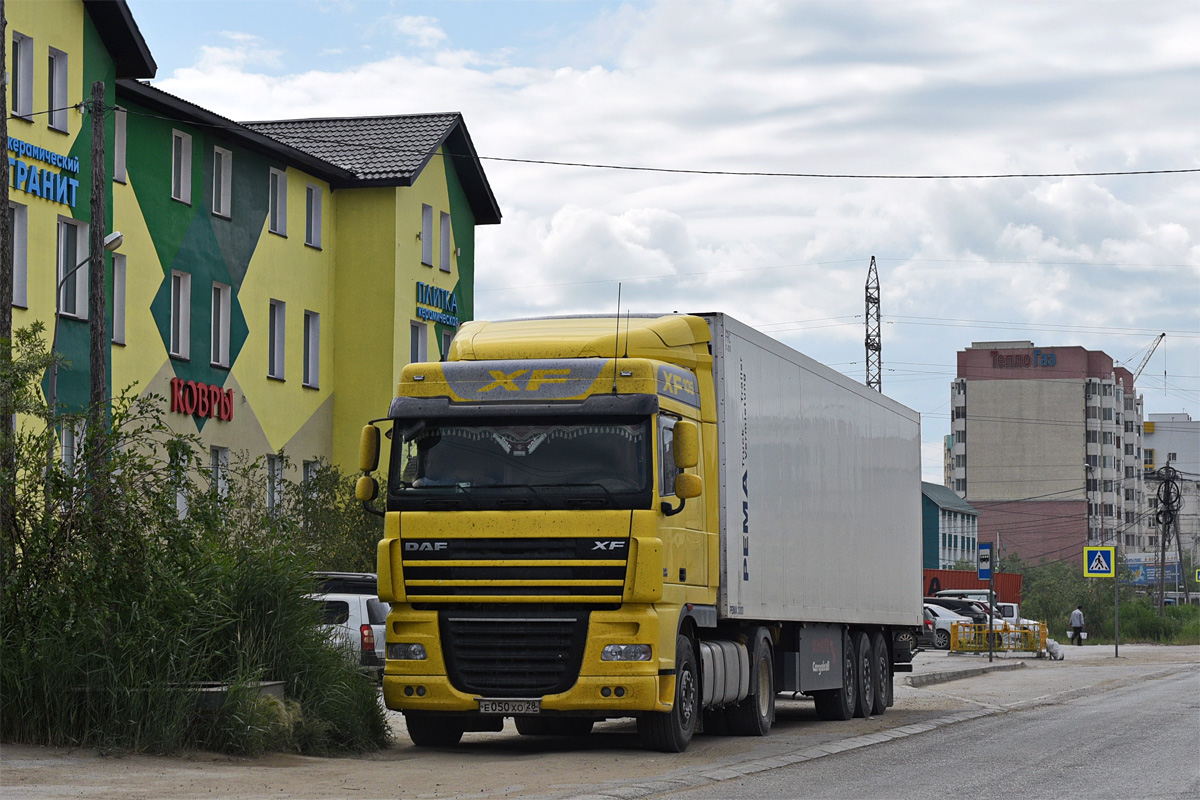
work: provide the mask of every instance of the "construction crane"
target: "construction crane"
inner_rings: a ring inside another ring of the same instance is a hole
[[[1148,351],[1138,367],[1133,374],[1132,383],[1136,384],[1138,378],[1161,342],[1166,336],[1165,331],[1157,336],[1150,346]]]
[[[880,290],[875,258],[872,255],[865,289],[866,307],[866,336],[865,340],[866,356],[866,384],[870,388],[882,393],[881,378]]]

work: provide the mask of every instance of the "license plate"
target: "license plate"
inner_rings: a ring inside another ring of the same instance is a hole
[[[502,715],[523,714],[540,714],[540,700],[535,699],[527,700],[479,699],[479,712],[485,714],[498,714]]]

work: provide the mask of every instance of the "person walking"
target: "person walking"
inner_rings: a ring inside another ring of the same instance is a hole
[[[1072,629],[1072,636],[1077,647],[1082,644],[1082,633],[1084,626],[1084,616],[1081,604],[1070,614],[1069,624]]]

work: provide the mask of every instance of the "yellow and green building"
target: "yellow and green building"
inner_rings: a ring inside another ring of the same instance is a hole
[[[70,271],[87,256],[90,225],[121,232],[124,242],[106,260],[107,385],[114,395],[126,389],[158,396],[173,429],[198,435],[217,466],[233,452],[266,457],[271,466],[284,451],[298,469],[321,458],[352,470],[362,423],[385,413],[403,367],[412,361],[442,359],[458,326],[473,318],[475,226],[500,223],[500,212],[460,113],[237,123],[148,85],[156,66],[124,0],[9,0],[6,4],[9,84],[9,199],[14,271],[14,328],[40,320],[53,330],[58,282],[58,350],[67,359],[57,379],[57,405],[65,412],[81,410],[88,396],[87,268]],[[92,117],[78,108],[98,79],[105,86],[105,220],[90,219]],[[70,430],[63,432],[65,458],[70,452]]]

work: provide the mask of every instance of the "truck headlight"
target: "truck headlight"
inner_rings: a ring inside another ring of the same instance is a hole
[[[602,650],[601,661],[650,661],[652,654],[652,646],[644,644],[608,644]]]
[[[427,657],[425,648],[422,644],[414,643],[388,643],[386,648],[388,660],[426,660]]]

